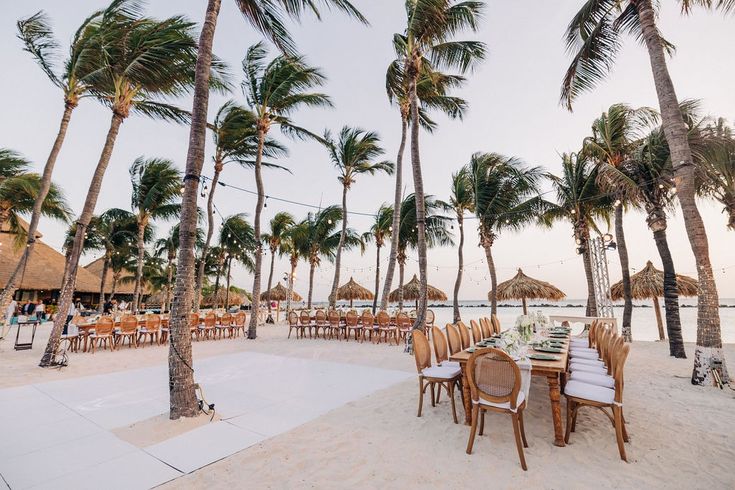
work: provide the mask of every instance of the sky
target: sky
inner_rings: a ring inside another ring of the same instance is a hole
[[[456,94],[468,100],[469,112],[462,122],[437,115],[438,131],[420,136],[425,193],[447,200],[451,175],[479,151],[517,156],[530,165],[540,165],[552,172],[560,171],[560,153],[578,150],[594,119],[615,102],[655,107],[657,102],[645,48],[627,40],[608,81],[580,97],[571,113],[558,104],[560,83],[569,62],[562,39],[566,24],[583,2],[576,0],[545,2],[489,0],[479,32],[458,37],[485,41],[489,55]],[[387,99],[384,86],[385,69],[392,59],[391,36],[404,28],[405,16],[402,0],[353,0],[372,25],[368,28],[337,13],[325,13],[321,23],[309,15],[291,29],[298,47],[312,65],[320,67],[329,78],[323,89],[333,100],[335,109],[302,110],[292,115],[295,122],[320,134],[326,127],[336,132],[345,124],[379,132],[386,157],[394,161],[400,137],[400,118]],[[0,66],[6,67],[0,80],[0,93],[6,94],[0,114],[0,146],[22,152],[40,172],[57,131],[63,107],[61,92],[52,85],[16,39],[15,21],[44,9],[51,18],[57,39],[65,46],[80,23],[92,10],[106,6],[106,0],[29,0],[3,3],[0,19]],[[732,17],[699,11],[688,17],[681,16],[676,1],[663,1],[659,28],[678,48],[668,65],[680,99],[699,98],[706,113],[732,121],[735,117],[734,66],[731,55],[735,40]],[[559,222],[549,229],[530,226],[517,233],[503,233],[492,248],[500,282],[511,277],[519,266],[530,275],[556,284],[572,299],[586,296],[583,266],[575,251],[571,225]],[[128,169],[137,156],[170,158],[183,169],[187,154],[188,127],[132,116],[122,125],[95,212],[114,207],[130,209],[131,186]],[[340,203],[341,187],[324,148],[313,142],[293,141],[274,133],[290,149],[290,156],[280,162],[292,172],[265,170],[265,193],[317,207]],[[63,189],[75,214],[79,213],[109,125],[111,112],[89,99],[75,110],[53,179]],[[717,202],[699,202],[709,237],[710,254],[721,298],[735,297],[735,233],[726,230],[726,218]],[[240,64],[247,48],[262,38],[242,17],[231,0],[223,0],[213,51],[229,64],[236,88],[242,78]],[[485,299],[491,283],[472,219],[466,225],[465,270],[460,299]],[[361,176],[348,194],[348,207],[355,212],[371,213],[394,198],[392,176]],[[631,267],[639,271],[649,259],[660,268],[660,259],[642,213],[630,212],[624,217]],[[429,283],[451,294],[456,273],[457,253],[455,246],[429,250]],[[696,275],[696,268],[679,211],[669,220],[668,237],[678,273]],[[342,283],[351,278],[372,289],[375,271],[375,247],[368,248],[362,257],[357,251],[345,254]],[[205,0],[148,1],[147,14],[159,18],[181,14],[198,23],[204,18]],[[254,213],[255,195],[220,186],[215,201],[220,214]],[[254,191],[253,170],[226,166],[221,181]],[[315,208],[269,200],[263,214],[264,224],[278,211],[289,211],[299,220]],[[315,277],[315,299],[326,299],[335,269],[325,261]],[[40,228],[46,242],[59,249],[66,225],[43,219]],[[210,96],[210,120],[226,100],[246,101],[238,87],[232,94]],[[308,285],[308,264],[300,263],[294,290],[306,296]],[[251,289],[252,277],[239,267],[233,269],[233,284]],[[370,227],[372,217],[351,215],[348,224],[362,233]],[[622,277],[616,252],[608,255],[611,282]],[[212,176],[212,140],[209,134],[203,174]],[[289,267],[286,260],[277,259],[274,281],[283,277]],[[418,269],[415,253],[410,254],[406,270],[407,281]],[[157,234],[164,235],[174,223],[156,222]],[[406,192],[412,192],[410,162],[406,161]],[[191,98],[177,100],[178,105],[191,108]],[[99,256],[91,252],[81,260],[86,264]]]

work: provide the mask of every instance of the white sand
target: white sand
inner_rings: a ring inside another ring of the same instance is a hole
[[[735,391],[692,386],[688,380],[692,361],[669,358],[666,343],[634,343],[626,369],[625,405],[631,442],[626,445],[630,464],[619,460],[612,427],[602,413],[588,409],[580,414],[576,431],[565,449],[552,446],[553,431],[546,384],[541,378],[533,381],[526,418],[528,472],[523,472],[518,462],[509,416],[488,414],[485,436],[477,438],[473,455],[465,455],[469,427],[453,424],[447,400],[434,409],[426,398],[423,418],[416,418],[417,384],[413,379],[349,404],[294,429],[167,484],[176,488],[315,488],[414,488],[418,486],[440,488],[484,487],[503,488],[580,488],[584,487],[649,488],[733,488],[735,484],[735,430],[733,423]],[[195,359],[244,350],[414,371],[413,359],[394,346],[347,343],[334,341],[286,339],[286,327],[261,327],[258,341],[229,340],[194,343]],[[72,355],[70,366],[59,371],[36,368],[49,327],[42,327],[32,352],[13,352],[11,341],[0,342],[0,388],[166,363],[167,348],[159,347]],[[199,426],[203,420],[172,423],[163,416],[117,430],[118,435],[140,446]],[[735,345],[726,345],[726,354],[735,363]],[[686,345],[690,356],[694,346]]]

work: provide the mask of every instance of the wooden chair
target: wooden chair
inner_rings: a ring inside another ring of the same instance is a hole
[[[312,339],[312,332],[314,325],[311,320],[310,312],[305,310],[301,312],[299,318],[300,323],[299,327],[301,331],[301,337],[303,338],[305,335],[305,331],[308,330],[309,336]]]
[[[412,331],[413,323],[409,316],[404,313],[399,313],[396,317],[396,325],[398,336],[400,341],[405,341],[408,335]]]
[[[480,318],[479,323],[481,330],[482,335],[484,338],[488,338],[492,337],[493,333],[493,330],[491,326],[490,327],[490,322],[488,318],[482,317],[484,318]]]
[[[97,346],[103,346],[106,350],[109,345],[111,351],[115,349],[114,326],[114,320],[110,317],[102,317],[98,320],[93,332],[88,333],[88,338],[90,343],[89,347],[93,354],[96,350]]]
[[[434,326],[435,316],[434,312],[430,309],[427,309],[425,322],[426,326],[430,328]]]
[[[363,326],[359,322],[360,318],[355,310],[352,310],[347,313],[345,318],[346,328],[346,340],[349,340],[350,334],[354,334],[354,339],[361,342],[364,340],[363,335]]]
[[[472,403],[472,424],[466,452],[471,455],[479,421],[479,434],[483,436],[485,412],[490,411],[511,414],[518,454],[523,470],[527,470],[523,448],[528,447],[525,435],[523,420],[523,411],[526,406],[526,395],[521,389],[521,372],[518,366],[508,354],[499,349],[490,348],[476,350],[468,360],[466,370],[470,387]]]
[[[161,324],[159,340],[159,344],[167,344],[170,330],[169,326],[170,324],[170,315],[162,315],[161,318]]]
[[[471,344],[471,342],[468,328],[464,323],[460,321],[455,324],[459,331],[461,343],[462,350],[469,348]]]
[[[447,346],[447,339],[442,331],[439,327],[435,326],[432,329],[432,341],[434,348],[436,363],[437,365],[442,366],[460,367],[460,363],[453,361],[449,361]]]
[[[378,330],[378,343],[380,343],[384,338],[386,343],[390,343],[391,339],[395,340],[397,346],[400,344],[398,337],[398,326],[390,324],[390,315],[385,311],[380,311],[377,316]],[[399,313],[396,318],[397,323],[399,317],[403,315],[408,318],[404,313]]]
[[[200,318],[198,313],[189,313],[189,324],[190,334],[192,338],[196,337],[197,342],[200,338],[200,332],[199,328],[200,324]]]
[[[298,315],[293,311],[288,312],[288,320],[289,330],[288,337],[289,339],[293,329],[296,331],[296,338],[299,338],[301,326],[299,324],[299,320]]]
[[[161,319],[159,315],[155,314],[148,314],[145,318],[145,325],[139,329],[137,343],[144,347],[147,338],[149,339],[151,345],[159,342],[161,326]]]
[[[446,326],[447,338],[450,356],[462,350],[462,345],[459,331],[455,324],[447,324]]]
[[[491,314],[491,323],[493,327],[493,334],[496,335],[500,335],[501,331],[501,325],[499,320],[496,314]]]
[[[375,324],[375,319],[372,313],[368,310],[363,312],[361,317],[362,331],[363,340],[368,336],[372,342],[377,336],[377,327]]]
[[[412,335],[415,360],[419,379],[419,387],[420,391],[418,411],[417,416],[421,418],[423,403],[423,399],[427,388],[431,389],[431,399],[432,407],[436,406],[435,386],[440,392],[443,387],[446,390],[451,401],[454,423],[458,424],[454,395],[454,388],[461,379],[461,370],[459,367],[443,366],[432,366],[431,361],[431,352],[428,339],[424,333],[420,330],[415,330]]]
[[[315,338],[319,339],[319,330],[321,329],[324,340],[327,338],[327,333],[329,329],[326,312],[323,310],[317,310],[315,316],[314,330],[315,334]]]
[[[478,324],[475,320],[470,320],[471,328],[473,339],[473,343],[476,344],[482,340],[483,338],[481,330]]]
[[[336,337],[338,341],[340,339],[341,331],[340,324],[341,326],[340,316],[339,312],[335,310],[329,310],[327,315],[329,326],[328,328],[329,332],[329,339]]]
[[[210,312],[205,315],[203,324],[199,326],[199,334],[206,339],[213,338],[217,321],[217,317],[214,312]]]
[[[227,334],[228,334],[230,338],[234,337],[232,324],[233,320],[233,315],[227,312],[222,315],[218,321],[215,326],[214,337],[221,339]]]
[[[130,315],[126,315],[121,318],[119,330],[115,331],[115,345],[124,345],[125,339],[128,339],[129,347],[130,348],[134,346],[137,348],[138,321],[137,317]]]
[[[630,347],[628,343],[618,344],[611,356],[614,385],[613,389],[570,379],[565,385],[564,394],[567,400],[567,422],[565,438],[565,442],[569,443],[570,433],[575,431],[577,415],[580,407],[587,406],[598,408],[609,418],[615,429],[620,458],[627,462],[626,450],[624,444],[628,439],[623,411],[624,366],[628,356]],[[605,410],[610,409],[612,414]]]
[[[244,336],[246,335],[246,331],[247,313],[243,311],[238,311],[233,317],[232,328],[232,332],[236,338],[240,333]]]

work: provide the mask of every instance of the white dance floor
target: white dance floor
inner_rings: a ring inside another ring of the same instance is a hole
[[[0,390],[0,475],[9,488],[106,488],[150,488],[202,467],[266,439],[294,428],[349,402],[415,376],[411,373],[369,367],[247,352],[204,359],[195,363],[195,379],[204,389],[207,400],[216,404],[216,412],[222,419],[151,446],[140,448],[118,438],[110,431],[169,412],[167,365]]]

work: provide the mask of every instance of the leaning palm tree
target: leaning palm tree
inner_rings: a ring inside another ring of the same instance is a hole
[[[465,166],[458,171],[452,174],[452,181],[449,202],[441,202],[447,210],[452,210],[455,214],[459,229],[458,262],[458,266],[453,295],[453,319],[454,323],[461,321],[461,317],[459,307],[459,291],[461,286],[464,263],[463,253],[464,241],[464,212],[474,212],[475,207],[473,187],[473,180],[471,177],[469,168]]]
[[[379,145],[380,141],[377,133],[344,126],[341,130],[337,141],[334,140],[329,132],[325,132],[324,138],[331,162],[338,169],[338,180],[342,186],[342,229],[335,256],[335,269],[332,287],[329,297],[329,305],[333,308],[336,304],[337,291],[340,279],[342,250],[346,236],[348,222],[347,195],[358,176],[366,174],[373,175],[377,172],[383,172],[389,175],[393,173],[394,166],[392,162],[386,161],[374,161],[384,153],[383,148]]]
[[[260,243],[261,237],[261,215],[265,200],[265,193],[261,174],[265,140],[271,127],[277,125],[287,135],[302,138],[311,138],[322,141],[319,137],[305,129],[295,125],[289,116],[296,110],[303,107],[331,107],[331,100],[324,94],[310,91],[323,84],[326,79],[319,69],[307,65],[303,57],[280,55],[266,63],[267,51],[263,43],[257,43],[248,49],[243,65],[245,77],[242,87],[252,111],[256,115],[257,146],[254,166],[257,197],[254,219],[255,242]],[[257,247],[255,255],[255,268],[252,294],[255,299],[248,329],[248,339],[256,338],[259,305],[262,257],[262,247]]]
[[[625,104],[614,104],[592,123],[592,135],[584,139],[582,151],[593,159],[600,167],[598,174],[601,189],[615,196],[614,224],[617,249],[621,265],[624,305],[622,331],[623,336],[628,342],[632,341],[631,325],[632,309],[632,294],[628,255],[623,224],[624,207],[631,202],[631,193],[627,192],[625,187],[616,186],[613,179],[607,178],[608,173],[620,168],[630,157],[643,131],[657,120],[657,113],[652,109],[645,107],[635,109]]]
[[[96,44],[107,62],[90,80],[93,89],[111,109],[112,115],[106,139],[92,178],[82,211],[77,221],[76,238],[69,257],[68,273],[59,297],[59,311],[66,311],[71,303],[84,234],[94,211],[104,177],[121,124],[133,111],[151,117],[183,122],[189,119],[186,113],[159,99],[187,93],[194,83],[194,65],[197,54],[197,45],[193,35],[195,25],[179,16],[159,21],[147,18],[133,19],[118,26]],[[57,349],[65,322],[62,314],[56,318],[40,366],[49,366]],[[221,77],[214,76],[210,84],[213,88],[222,87]],[[214,67],[221,73],[222,64],[217,62]]]
[[[298,242],[299,238],[305,241],[307,234],[304,230],[307,227],[303,221],[298,223],[293,223],[286,231],[280,245],[280,248],[283,254],[289,256],[290,271],[288,277],[288,289],[287,304],[286,311],[291,311],[291,301],[298,263],[302,258],[300,254],[306,247]]]
[[[710,384],[712,360],[720,362],[723,380],[728,379],[722,348],[718,295],[709,255],[707,233],[696,203],[696,167],[687,136],[687,127],[679,109],[679,104],[666,61],[666,53],[672,54],[673,46],[661,36],[656,20],[659,3],[651,0],[626,0],[622,1],[587,1],[569,24],[566,34],[567,49],[575,55],[563,81],[561,99],[570,110],[574,100],[581,92],[591,89],[609,74],[621,45],[620,36],[630,34],[646,46],[653,75],[665,135],[670,149],[679,201],[699,276],[698,317],[698,330],[692,378],[694,384]],[[735,3],[730,0],[680,0],[682,11],[689,12],[695,5],[710,9],[718,8],[726,12],[735,10]]]
[[[220,229],[219,244],[219,248],[223,258],[221,263],[220,272],[225,275],[225,299],[224,304],[225,308],[229,308],[229,297],[231,276],[231,272],[233,263],[239,263],[245,267],[248,271],[252,272],[254,267],[253,255],[260,246],[259,242],[255,240],[254,229],[252,225],[245,219],[246,214],[240,213],[225,218]],[[217,284],[219,281],[219,273],[218,275]]]
[[[586,316],[597,316],[597,307],[593,280],[590,248],[592,244],[590,240],[590,230],[599,231],[594,221],[598,219],[608,220],[614,200],[607,194],[601,192],[598,182],[598,168],[583,154],[562,154],[562,172],[561,176],[546,174],[556,195],[556,203],[547,203],[543,212],[540,217],[540,222],[547,226],[552,226],[554,222],[562,220],[571,222],[578,253],[582,255],[588,291],[586,311]]]
[[[213,40],[222,0],[208,0],[199,41],[199,55],[197,59],[191,126],[185,173],[191,177],[185,184],[181,222],[181,234],[180,273],[177,278],[174,308],[171,323],[171,335],[176,344],[172,343],[169,351],[170,367],[169,377],[171,386],[170,415],[172,419],[195,416],[199,413],[191,366],[191,346],[188,321],[192,298],[193,269],[195,262],[192,237],[197,226],[197,205],[198,183],[204,161]],[[237,6],[251,25],[264,34],[282,50],[291,53],[295,52],[294,46],[283,20],[284,16],[299,20],[304,10],[310,10],[318,17],[319,13],[315,0],[236,0]],[[335,7],[364,22],[364,17],[346,0],[321,0],[322,4]]]
[[[145,230],[150,226],[151,221],[160,219],[167,220],[173,219],[179,215],[181,206],[179,201],[180,197],[181,173],[170,160],[156,158],[146,159],[140,156],[133,163],[129,170],[132,186],[131,206],[135,214],[137,227],[138,268],[136,275],[132,304],[132,311],[136,313],[141,293],[141,284],[143,261],[145,250]]]
[[[58,132],[46,161],[40,182],[39,191],[34,202],[28,229],[26,250],[8,279],[0,295],[0,308],[5,312],[6,302],[10,301],[15,293],[18,279],[34,249],[36,232],[46,198],[52,188],[52,177],[56,161],[62,147],[73,112],[83,98],[94,96],[89,80],[104,63],[104,58],[99,56],[96,37],[104,36],[118,23],[135,14],[138,8],[136,2],[125,0],[114,0],[107,9],[96,11],[86,19],[74,34],[69,50],[69,55],[60,71],[54,62],[60,48],[55,39],[46,14],[42,11],[17,22],[18,36],[24,45],[24,50],[31,54],[44,73],[63,94],[64,108]]]
[[[257,150],[257,131],[255,114],[231,101],[227,101],[218,111],[213,124],[210,128],[212,131],[215,147],[213,159],[214,171],[211,181],[211,190],[205,182],[202,193],[207,194],[207,232],[205,241],[201,251],[194,292],[194,307],[198,310],[206,259],[214,232],[214,199],[222,171],[228,163],[236,163],[243,167],[252,167]],[[264,156],[273,157],[287,156],[287,149],[274,140],[267,138],[264,143]],[[266,162],[262,162],[263,167],[285,168]]]
[[[377,305],[380,283],[380,263],[381,259],[380,255],[381,249],[384,245],[386,239],[392,235],[393,207],[383,204],[378,210],[375,216],[375,220],[368,231],[362,234],[362,239],[366,244],[374,241],[376,246],[375,286],[372,310],[374,315],[377,309]]]
[[[413,173],[414,190],[417,204],[418,252],[420,279],[420,296],[414,328],[424,327],[427,304],[427,267],[426,210],[419,147],[419,101],[417,93],[418,82],[424,61],[428,60],[438,69],[456,69],[463,73],[473,67],[485,57],[485,44],[478,41],[455,41],[451,39],[459,32],[469,29],[473,31],[477,29],[484,3],[479,1],[435,0],[413,0],[406,3],[407,21],[405,40],[406,48],[399,51],[405,54],[404,64],[408,80],[407,84],[410,104],[411,138],[411,158]]]
[[[540,167],[528,167],[518,158],[505,156],[495,153],[474,153],[467,170],[471,182],[474,212],[478,219],[478,231],[481,245],[484,250],[491,282],[490,300],[493,315],[497,313],[497,276],[491,248],[503,231],[516,231],[532,222],[537,220],[544,203],[539,194],[539,186],[543,173]]]
[[[271,305],[270,292],[272,288],[272,283],[275,264],[275,259],[277,254],[282,255],[287,252],[288,247],[284,247],[284,243],[288,236],[290,227],[294,226],[294,219],[292,215],[286,212],[279,212],[270,220],[270,232],[262,235],[262,241],[268,245],[271,256],[268,281],[267,295],[266,300],[268,304],[268,313],[270,314],[272,310]]]

